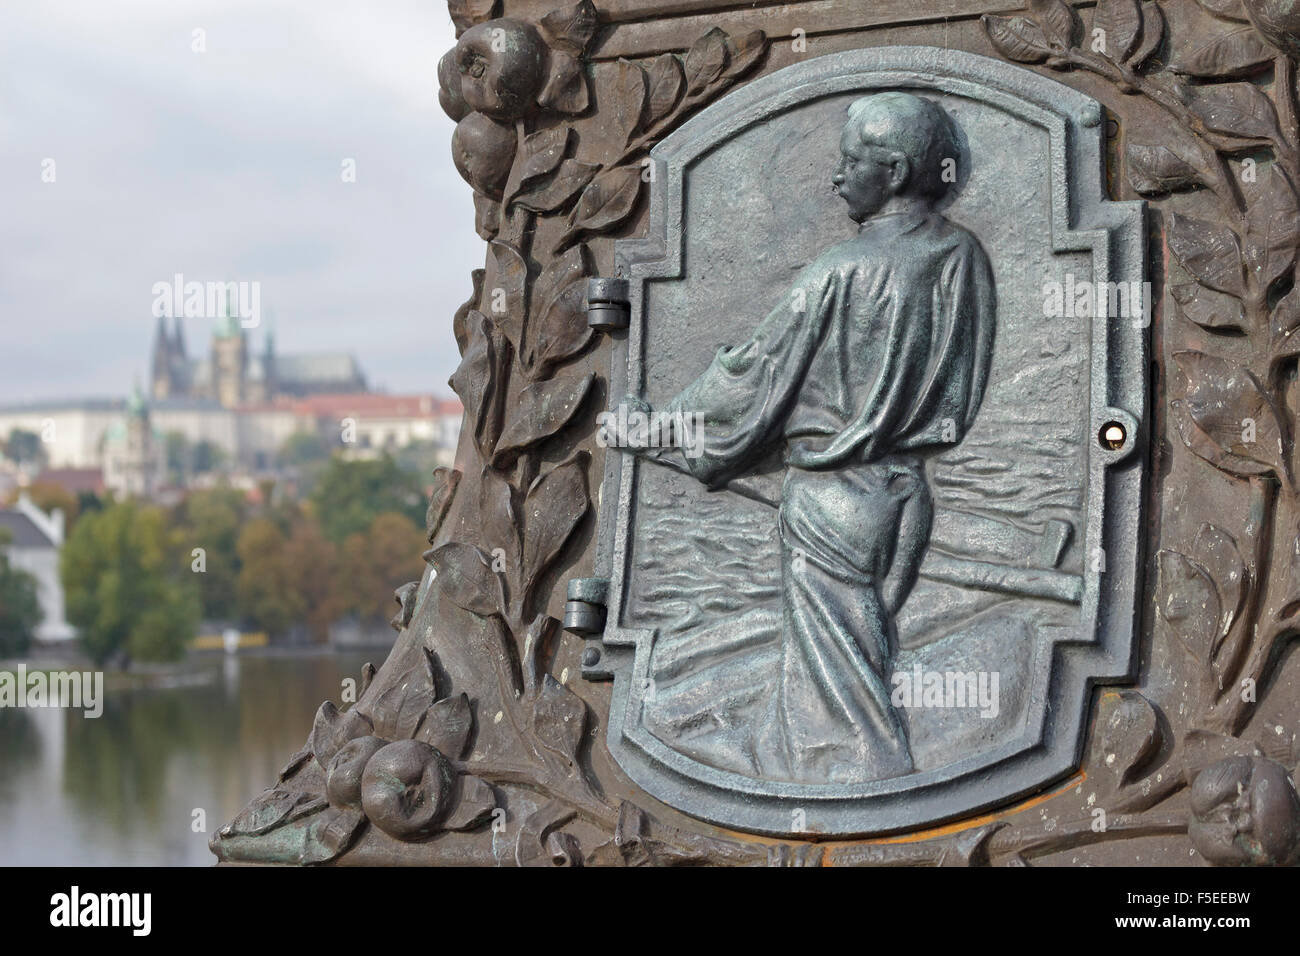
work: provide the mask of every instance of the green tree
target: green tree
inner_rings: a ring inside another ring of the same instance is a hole
[[[13,428],[4,444],[4,455],[16,464],[29,463],[42,464],[46,459],[46,453],[39,434],[20,428]]]
[[[177,537],[169,532],[164,510],[128,501],[110,504],[101,511],[83,514],[69,538],[60,557],[68,620],[81,630],[81,640],[88,655],[99,665],[120,651],[130,660],[169,660],[179,658],[196,632],[200,611],[196,576],[191,572],[188,553],[182,551]]]
[[[194,550],[201,548],[204,571],[196,575],[203,615],[212,620],[233,620],[239,616],[236,595],[236,585],[240,564],[237,545],[241,528],[249,515],[245,494],[228,486],[211,489],[191,492],[176,508],[172,519],[177,528],[179,541],[191,556],[191,569],[195,562]]]
[[[419,526],[424,520],[425,503],[418,477],[399,468],[392,457],[386,454],[377,459],[349,461],[339,457],[333,458],[312,493],[310,499],[325,535],[336,544],[341,544],[350,534],[367,532],[375,517],[386,512],[395,512],[406,516]]]
[[[317,432],[305,431],[294,433],[287,438],[280,449],[278,457],[283,466],[297,466],[329,460],[331,453],[331,448],[325,439]]]
[[[44,617],[37,596],[37,583],[34,577],[26,572],[11,566],[5,547],[11,537],[7,529],[0,529],[0,657],[22,655],[26,652],[34,636],[34,631]]]
[[[75,522],[79,512],[79,499],[61,485],[42,480],[37,480],[31,484],[28,490],[29,497],[37,507],[48,513],[57,508],[63,511],[65,522],[65,531],[69,531]]]
[[[223,449],[211,442],[205,440],[199,442],[193,446],[191,458],[192,469],[195,474],[203,474],[218,470],[225,464],[227,457]]]
[[[340,611],[355,613],[364,619],[386,621],[397,611],[393,593],[401,585],[420,578],[425,568],[421,555],[427,544],[423,530],[405,515],[394,512],[386,512],[375,517],[366,533],[349,535],[339,549],[339,565],[336,592],[342,605]]]
[[[170,481],[177,486],[185,486],[191,466],[192,452],[188,439],[183,433],[176,431],[168,431],[164,437],[166,467]]]
[[[284,554],[291,588],[299,607],[298,619],[304,622],[315,640],[322,643],[328,639],[329,626],[343,613],[342,602],[333,585],[337,578],[338,558],[336,546],[323,533],[319,523],[308,514],[295,525],[285,545]]]
[[[367,531],[368,563],[379,583],[373,598],[375,615],[387,620],[397,611],[393,591],[405,583],[421,579],[425,566],[421,555],[427,547],[423,525],[400,513],[388,512],[377,516]]]
[[[259,518],[249,522],[240,534],[237,551],[242,565],[237,584],[238,604],[246,620],[273,635],[282,635],[297,623],[304,623],[317,641],[327,640],[329,626],[346,607],[337,589],[339,561],[336,547],[324,535],[313,517],[300,511],[287,535],[275,521]]]
[[[294,583],[285,556],[286,535],[277,523],[266,518],[256,518],[246,524],[239,533],[236,550],[240,566],[236,583],[237,608],[242,619],[272,635],[281,635],[298,619],[303,606],[294,591]]]
[[[361,617],[374,617],[375,596],[382,587],[381,580],[370,563],[368,535],[360,533],[349,534],[338,549],[338,565],[335,588],[342,613],[354,613]]]
[[[447,450],[441,443],[430,441],[414,441],[394,451],[394,457],[399,467],[420,476],[428,476],[437,466],[449,464]]]
[[[93,492],[89,491],[82,491],[77,493],[77,505],[76,509],[78,516],[88,512],[99,512],[103,510],[106,505],[106,500]]]

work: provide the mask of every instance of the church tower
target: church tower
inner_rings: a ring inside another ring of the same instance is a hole
[[[150,394],[155,400],[187,396],[191,391],[189,362],[186,352],[180,318],[175,318],[173,328],[169,333],[165,317],[159,317],[154,340],[150,370]]]
[[[261,384],[264,402],[273,400],[278,390],[276,378],[276,361],[274,339],[274,324],[273,319],[268,313],[267,326],[264,334],[263,353],[261,359],[261,367],[262,379]]]
[[[172,357],[173,367],[180,379],[178,383],[183,390],[188,390],[188,382],[184,380],[188,369],[188,360],[182,327],[182,320],[179,316],[174,319],[174,329],[172,337]]]
[[[103,473],[105,484],[117,494],[127,497],[150,498],[163,484],[165,473],[165,452],[161,438],[152,428],[148,406],[137,378],[133,392],[127,403],[125,419],[111,426],[105,433]]]
[[[247,340],[239,321],[234,315],[231,300],[228,294],[225,315],[217,324],[212,343],[213,386],[216,400],[225,408],[233,408],[243,404],[247,399],[247,381],[248,363]]]
[[[150,389],[152,396],[156,399],[164,399],[174,396],[174,382],[172,372],[172,342],[168,332],[165,317],[159,316],[152,351]]]

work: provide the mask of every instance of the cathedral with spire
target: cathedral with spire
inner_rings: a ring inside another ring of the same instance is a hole
[[[323,394],[366,393],[367,382],[355,358],[347,353],[312,353],[277,355],[272,330],[265,331],[260,350],[254,349],[246,330],[227,307],[227,314],[217,322],[207,356],[192,358],[188,355],[180,317],[173,320],[170,328],[166,317],[159,317],[152,353],[150,394],[154,400],[193,399],[213,401],[229,409],[273,403],[282,398],[294,399]]]
[[[128,398],[52,400],[0,406],[0,438],[17,430],[53,436],[45,446],[45,470],[80,473],[67,479],[121,495],[172,501],[189,482],[213,480],[219,474],[253,488],[257,479],[284,471],[286,444],[296,435],[316,435],[326,448],[357,458],[373,457],[418,444],[436,449],[440,464],[452,465],[464,411],[459,401],[428,394],[394,394],[373,391],[353,355],[345,352],[278,354],[269,320],[256,342],[234,314],[230,301],[215,324],[158,317],[147,374]],[[205,354],[192,356],[186,341],[199,326],[212,333]]]

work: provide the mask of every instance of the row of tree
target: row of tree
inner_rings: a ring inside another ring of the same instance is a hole
[[[73,525],[63,552],[61,569],[69,622],[80,630],[87,652],[100,663],[111,658],[166,660],[180,656],[204,619],[267,631],[274,639],[302,624],[315,640],[326,640],[331,623],[351,614],[371,625],[387,619],[394,612],[392,590],[422,573],[424,495],[417,477],[386,457],[370,461],[347,461],[337,456],[331,460],[307,500],[251,502],[243,492],[227,487],[192,492],[172,510],[133,501],[111,502],[99,510],[83,510]]]

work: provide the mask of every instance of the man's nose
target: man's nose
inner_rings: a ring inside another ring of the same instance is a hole
[[[842,184],[845,180],[845,175],[842,169],[838,168],[833,172],[832,179],[832,183],[837,186]]]

